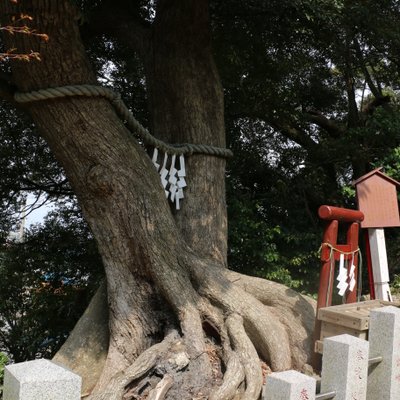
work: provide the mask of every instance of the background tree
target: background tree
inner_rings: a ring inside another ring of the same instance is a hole
[[[230,265],[236,268],[246,267],[248,272],[274,278],[311,292],[315,291],[315,267],[317,263],[315,251],[319,247],[322,227],[317,218],[317,209],[322,203],[355,208],[354,193],[350,188],[351,181],[377,166],[384,165],[394,178],[399,176],[394,155],[388,163],[384,160],[399,144],[399,128],[397,91],[398,83],[397,53],[393,46],[398,40],[398,5],[391,1],[377,5],[372,2],[345,2],[306,1],[270,2],[255,1],[245,5],[238,2],[214,3],[214,32],[217,48],[216,54],[226,95],[226,117],[229,137],[236,156],[229,165],[229,193],[231,240]]]
[[[15,363],[39,357],[51,358],[64,341],[87,306],[88,301],[99,284],[99,279],[102,275],[100,266],[101,262],[94,243],[85,227],[70,209],[63,212],[52,212],[43,225],[32,227],[25,232],[24,241],[9,240],[2,246],[0,272],[0,349],[8,354]]]
[[[0,397],[2,394],[3,383],[4,375],[4,368],[8,360],[8,359],[4,353],[0,353]]]

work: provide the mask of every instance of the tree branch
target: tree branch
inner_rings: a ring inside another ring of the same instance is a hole
[[[73,194],[72,190],[68,189],[68,183],[66,179],[62,180],[63,181],[58,182],[51,180],[51,182],[45,183],[39,183],[32,180],[28,178],[22,178],[20,183],[24,183],[26,186],[20,188],[21,191],[32,191],[39,190],[47,193],[48,195],[53,196],[71,195]]]
[[[270,121],[266,121],[275,129],[288,139],[296,143],[308,151],[313,151],[319,145],[313,140],[301,129],[297,127],[292,126],[286,122],[276,121],[272,122]]]
[[[377,107],[384,106],[391,102],[391,99],[389,95],[385,95],[387,96],[380,96],[375,98],[371,101],[364,107],[362,111],[364,115],[364,116],[371,115],[373,114]]]
[[[142,56],[146,56],[150,44],[151,24],[140,17],[138,9],[134,14],[130,2],[114,0],[107,0],[102,2],[101,6],[92,14],[82,30],[82,35],[85,41],[89,40],[94,36],[104,35],[104,34],[112,36],[125,46],[136,51]]]
[[[377,80],[377,84],[374,83],[371,75],[368,69],[358,41],[354,39],[354,46],[363,72],[367,83],[370,90],[374,97],[374,99],[368,102],[365,107],[361,109],[364,119],[369,115],[372,115],[377,107],[384,106],[389,103],[391,99],[389,95],[384,96],[382,93],[382,88]],[[373,72],[375,72],[372,66],[371,67]]]
[[[279,132],[288,139],[294,142],[305,149],[311,151],[315,149],[318,144],[313,140],[309,137],[305,131],[298,127],[293,126],[290,122],[282,121],[265,114],[261,113],[253,112],[243,113],[230,114],[230,117],[234,119],[246,118],[251,119],[255,119],[263,121],[269,125],[274,129]]]
[[[335,121],[324,116],[320,111],[313,109],[307,109],[306,115],[309,121],[316,124],[321,128],[325,129],[332,138],[339,138],[345,134],[346,128]]]
[[[369,72],[363,55],[361,49],[359,42],[355,39],[354,41],[354,45],[356,52],[358,58],[360,62],[361,68],[364,74],[367,83],[373,95],[377,98],[381,97],[382,93],[380,89],[375,85]]]
[[[14,100],[14,94],[16,91],[16,87],[13,83],[11,77],[11,75],[4,72],[0,72],[0,98],[1,98],[13,104],[13,105],[17,105],[17,104]]]
[[[351,40],[348,34],[346,38],[345,57],[345,81],[346,89],[348,97],[348,127],[355,127],[358,125],[359,119],[358,109],[356,100],[354,84],[354,76],[352,67],[350,42]]]

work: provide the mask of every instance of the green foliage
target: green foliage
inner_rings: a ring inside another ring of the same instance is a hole
[[[318,262],[315,253],[319,246],[321,231],[315,214],[303,207],[313,207],[304,196],[307,190],[316,197],[315,204],[319,206],[324,196],[323,190],[319,195],[315,180],[305,175],[312,171],[305,168],[298,168],[298,163],[302,156],[302,150],[298,148],[288,148],[278,143],[281,160],[280,169],[273,165],[273,161],[268,155],[268,150],[262,142],[258,142],[257,137],[246,136],[242,138],[243,142],[239,140],[234,143],[235,158],[231,161],[228,181],[229,252],[228,262],[231,267],[241,272],[277,281],[297,289],[309,292],[315,291],[316,269]],[[245,136],[244,124],[241,124],[241,133]]]
[[[0,139],[0,239],[5,239],[8,233],[16,222],[16,218],[29,193],[38,196],[45,194],[48,199],[57,199],[72,195],[70,189],[63,173],[46,143],[36,133],[32,124],[25,115],[16,111],[4,102],[0,106],[0,118],[1,122]]]
[[[400,292],[400,275],[396,275],[398,274],[394,275],[394,278],[391,284],[391,286],[392,294],[398,296]]]
[[[1,252],[0,275],[0,348],[6,351],[12,358],[14,362],[18,362],[39,357],[51,357],[62,344],[85,308],[102,275],[101,262],[90,234],[77,213],[70,209],[61,209],[51,213],[42,225],[35,226],[27,231],[24,242],[8,242],[4,244]]]
[[[393,179],[398,180],[400,179],[400,147],[396,147],[390,150],[390,151],[384,159],[380,162],[376,164],[377,168],[379,166],[383,166],[385,170],[385,173],[393,178]]]
[[[4,376],[4,368],[8,362],[8,358],[4,353],[0,352],[0,400],[2,397],[2,391]]]
[[[356,207],[352,181],[375,167],[384,165],[385,171],[398,180],[400,176],[399,153],[400,141],[398,51],[400,33],[398,21],[400,10],[396,1],[333,1],[321,0],[269,1],[250,1],[213,2],[216,55],[225,89],[228,139],[236,158],[229,164],[228,195],[230,234],[230,264],[240,271],[274,279],[307,291],[316,292],[319,263],[316,255],[322,236],[323,226],[316,216],[321,203],[352,208]],[[393,260],[396,255],[398,237],[394,231],[392,236]]]
[[[230,227],[230,265],[233,269],[237,268],[244,269],[252,273],[254,269],[272,262],[276,262],[279,258],[279,254],[274,243],[275,238],[280,235],[280,229],[278,226],[270,228],[266,222],[261,218],[262,210],[256,205],[254,209],[250,208],[253,204],[249,202],[241,201],[235,197],[230,205],[230,221],[238,221]]]

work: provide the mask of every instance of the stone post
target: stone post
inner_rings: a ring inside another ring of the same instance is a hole
[[[369,345],[367,341],[346,334],[324,339],[321,379],[321,393],[336,391],[335,400],[365,400],[367,391],[368,362],[369,354],[368,349]]]
[[[400,309],[392,306],[371,310],[369,325],[370,358],[382,357],[382,361],[377,364],[371,365],[369,372],[368,387],[368,400],[396,400],[400,399]]]
[[[267,377],[266,383],[263,392],[262,400],[315,400],[316,390],[316,380],[311,377],[305,375],[293,370],[288,371],[273,373]]]
[[[81,377],[80,377],[64,367],[51,361],[43,359],[36,360],[9,365],[5,369],[3,396],[3,400],[80,400],[81,396]]]

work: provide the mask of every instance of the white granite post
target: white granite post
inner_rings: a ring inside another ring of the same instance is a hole
[[[369,370],[368,389],[368,400],[396,400],[400,399],[400,309],[392,306],[371,310],[369,325],[370,358],[383,357],[380,363],[372,365]]]
[[[293,370],[288,371],[273,373],[267,377],[266,383],[263,392],[262,400],[315,400],[316,392],[316,380],[313,378],[305,375]]]
[[[335,400],[365,400],[367,391],[368,361],[369,355],[368,349],[369,345],[367,341],[346,334],[324,339],[321,379],[321,393],[336,391]]]
[[[371,258],[376,299],[379,299],[387,301],[392,301],[392,298],[389,283],[389,272],[385,240],[384,229],[382,228],[369,228],[368,230]]]
[[[5,369],[3,396],[3,400],[80,400],[81,396],[81,377],[62,366],[51,361],[43,359],[39,359],[31,361],[9,365]]]

